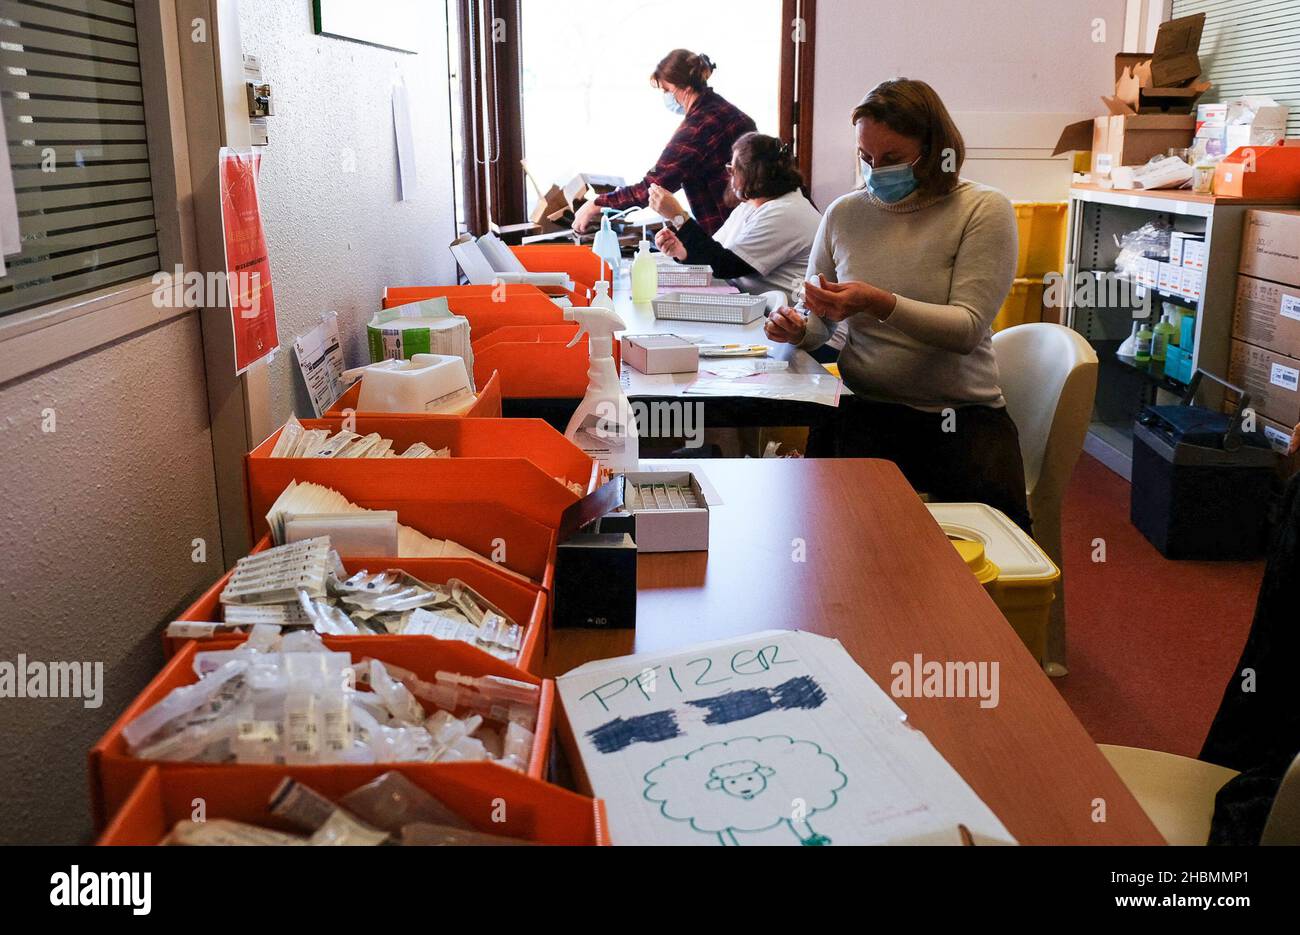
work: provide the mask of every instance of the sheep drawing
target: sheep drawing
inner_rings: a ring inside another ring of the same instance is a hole
[[[828,845],[831,839],[814,831],[809,822],[814,813],[827,811],[836,804],[839,791],[849,782],[835,758],[812,742],[781,736],[745,737],[705,745],[683,755],[669,758],[645,773],[644,798],[659,805],[660,813],[670,820],[687,822],[694,831],[714,835],[721,845],[740,845],[737,835],[762,832],[784,825],[803,845]]]

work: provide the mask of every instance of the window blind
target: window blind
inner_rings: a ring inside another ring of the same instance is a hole
[[[1266,95],[1289,107],[1288,136],[1300,136],[1300,4],[1295,0],[1174,0],[1171,11],[1174,18],[1205,12],[1207,20],[1199,49],[1204,79],[1213,82],[1214,87],[1206,96],[1206,101],[1224,101],[1248,95]]]
[[[23,251],[6,257],[7,273],[0,281],[0,316],[151,274],[159,269],[159,263],[134,12],[130,0],[0,0],[0,97],[19,214]]]

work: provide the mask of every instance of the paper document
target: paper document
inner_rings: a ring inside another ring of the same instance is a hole
[[[412,130],[409,97],[404,78],[399,76],[394,83],[392,90],[392,106],[395,135],[399,182],[399,200],[409,200],[418,190],[418,181],[414,138]]]
[[[1016,843],[1002,824],[921,732],[908,726],[899,707],[852,659],[837,640],[797,631],[767,631],[669,653],[639,655],[589,663],[557,679],[557,686],[580,764],[592,794],[605,800],[613,844],[784,845],[961,843],[961,824],[979,845]]]
[[[698,377],[685,388],[683,395],[713,397],[748,397],[811,402],[834,407],[838,405],[842,385],[840,380],[828,373],[817,374],[778,372],[737,372],[733,367],[717,365],[715,361],[702,362]]]
[[[344,368],[337,314],[329,313],[317,326],[294,341],[295,354],[312,403],[314,415],[319,418],[343,393],[342,376]]]
[[[3,116],[0,111],[0,277],[6,274],[5,256],[22,252],[21,235],[17,210],[16,195]]]

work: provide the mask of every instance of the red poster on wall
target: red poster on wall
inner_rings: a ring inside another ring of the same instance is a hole
[[[260,155],[222,148],[220,156],[221,200],[225,247],[226,287],[231,310],[237,373],[243,373],[252,363],[273,352],[278,346],[278,334],[268,255],[258,196],[258,175],[260,168]]]

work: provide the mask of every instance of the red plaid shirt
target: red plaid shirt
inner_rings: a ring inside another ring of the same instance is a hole
[[[617,209],[647,205],[649,184],[655,183],[671,192],[683,189],[695,219],[709,234],[715,234],[733,209],[725,204],[724,197],[729,181],[725,166],[730,160],[732,144],[741,136],[756,129],[754,121],[711,89],[705,89],[670,140],[655,165],[640,182],[610,192],[597,198],[596,204]]]

